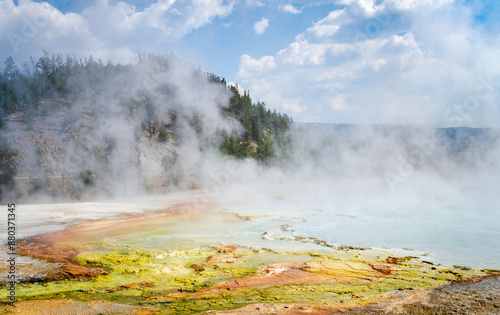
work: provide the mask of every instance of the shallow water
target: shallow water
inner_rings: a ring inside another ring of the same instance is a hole
[[[253,219],[236,225],[228,225],[226,230],[221,227],[221,222],[216,222],[208,216],[190,223],[191,230],[181,230],[172,222],[160,222],[155,232],[155,240],[146,242],[141,246],[153,246],[171,241],[173,235],[177,238],[192,238],[202,234],[215,242],[230,243],[232,233],[238,235],[240,245],[255,246],[270,246],[269,242],[262,241],[263,233],[288,237],[313,237],[332,244],[380,248],[407,248],[430,254],[428,258],[440,263],[460,265],[478,268],[500,268],[500,251],[498,247],[500,212],[496,208],[478,203],[428,201],[424,203],[420,199],[369,194],[359,196],[343,192],[336,194],[319,193],[313,189],[281,184],[255,187],[250,186],[243,190],[226,192],[211,200],[210,205],[196,206],[197,211],[234,213],[244,216],[253,216]],[[160,197],[147,197],[116,201],[66,204],[17,205],[17,232],[19,238],[58,231],[81,222],[141,216],[179,204],[189,204],[198,197],[197,192],[182,192]],[[273,246],[293,248],[298,242],[273,241]],[[137,231],[127,231],[123,233],[140,233]],[[0,235],[4,240],[6,235]]]
[[[393,199],[378,195],[365,195],[361,198],[355,195],[343,194],[339,196],[321,196],[308,192],[289,194],[286,189],[276,193],[274,198],[246,200],[246,204],[234,205],[232,210],[241,214],[269,214],[289,224],[295,235],[318,238],[332,244],[368,247],[407,248],[428,253],[438,263],[460,265],[478,268],[500,268],[500,250],[498,243],[500,236],[500,208],[486,204],[457,201],[453,202],[429,201],[425,203],[417,199],[407,198]]]

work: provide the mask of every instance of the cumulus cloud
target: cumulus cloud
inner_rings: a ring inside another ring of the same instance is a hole
[[[500,36],[495,32],[489,32],[487,27],[475,18],[472,8],[452,1],[442,0],[422,1],[418,0],[396,1],[341,0],[336,3],[344,6],[333,11],[296,36],[288,46],[265,58],[274,62],[274,68],[262,67],[262,71],[252,63],[265,61],[247,55],[240,60],[239,74],[244,84],[249,87],[255,97],[275,106],[271,101],[288,98],[293,99],[298,108],[303,108],[295,118],[299,121],[321,120],[327,122],[407,124],[411,123],[446,126],[462,125],[473,126],[498,126],[500,119],[498,111],[500,79]],[[264,72],[268,85],[261,83]]]
[[[279,8],[281,10],[288,13],[295,14],[300,14],[302,11],[302,9],[299,9],[295,7],[291,4],[288,4],[284,5],[280,5]]]
[[[257,73],[261,74],[277,67],[274,61],[274,57],[270,56],[265,56],[259,59],[255,59],[245,53],[240,59],[240,63],[242,66],[238,75],[241,77],[249,77],[253,75],[251,74]]]
[[[44,2],[40,3],[29,0],[23,0],[16,4],[11,0],[0,1],[0,44],[2,48],[0,59],[11,55],[22,62],[31,56],[39,56],[43,50],[84,56],[90,54],[100,58],[128,62],[135,53],[156,50],[161,43],[165,44],[178,39],[192,31],[210,22],[216,17],[226,16],[232,11],[233,3],[221,0],[157,1],[142,10],[130,4],[123,2],[115,2],[111,4],[105,0],[98,0],[91,6],[80,13],[63,13],[49,4]]]
[[[269,19],[265,18],[262,18],[261,20],[255,23],[253,27],[255,32],[255,34],[259,35],[264,33],[268,27],[269,25]]]

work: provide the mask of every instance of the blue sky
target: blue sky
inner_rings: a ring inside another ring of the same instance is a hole
[[[91,1],[75,0],[51,0],[47,2],[27,0],[2,0],[0,4],[0,59],[12,55],[19,64],[32,56],[39,57],[43,51],[83,56],[91,54],[98,59],[128,62],[139,52],[174,52],[182,59],[238,84],[251,92],[254,101],[261,100],[271,107],[292,115],[296,121],[371,124],[423,124],[443,126],[500,126],[500,6],[497,1],[461,0],[318,0],[314,1],[254,0],[136,0],[132,1],[102,0]]]

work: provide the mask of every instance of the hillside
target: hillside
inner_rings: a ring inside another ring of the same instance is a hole
[[[250,158],[268,164],[288,149],[289,141],[285,134],[291,122],[289,117],[267,109],[263,103],[253,104],[247,91],[240,95],[236,87],[227,85],[224,79],[181,62],[174,56],[145,55],[128,65],[104,63],[91,57],[81,60],[67,56],[64,61],[61,55],[49,57],[47,53],[38,60],[22,64],[22,71],[9,57],[0,76],[1,140],[1,197],[7,192],[16,197],[48,194],[61,197],[84,198],[89,196],[123,194],[138,190],[163,191],[171,189],[197,187],[203,178],[202,165],[206,161],[221,155],[239,159]]]

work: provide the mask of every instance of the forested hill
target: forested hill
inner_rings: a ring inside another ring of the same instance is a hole
[[[131,64],[104,63],[91,57],[80,59],[73,57],[45,53],[40,59],[32,59],[18,66],[11,57],[5,61],[0,77],[0,197],[7,191],[22,195],[48,189],[79,196],[86,190],[98,189],[111,180],[122,180],[127,176],[144,177],[148,174],[160,174],[163,188],[174,186],[196,186],[196,180],[205,152],[218,152],[238,158],[253,158],[267,164],[274,159],[285,155],[291,144],[286,132],[293,120],[288,116],[266,108],[264,102],[253,103],[248,92],[240,94],[237,87],[228,85],[225,80],[180,61],[173,55],[142,54]],[[50,183],[52,178],[59,178],[60,183]]]
[[[259,102],[253,104],[249,94],[245,90],[241,96],[236,86],[230,86],[232,96],[228,107],[224,107],[223,110],[226,115],[237,118],[244,129],[243,133],[233,130],[230,134],[226,131],[222,131],[223,141],[220,147],[223,153],[239,157],[246,157],[251,156],[263,161],[268,162],[271,157],[276,156],[279,150],[279,157],[284,157],[291,149],[290,138],[287,132],[293,120],[286,114],[281,114],[266,108],[265,103]],[[212,75],[212,80],[219,83],[226,84],[224,80]]]

